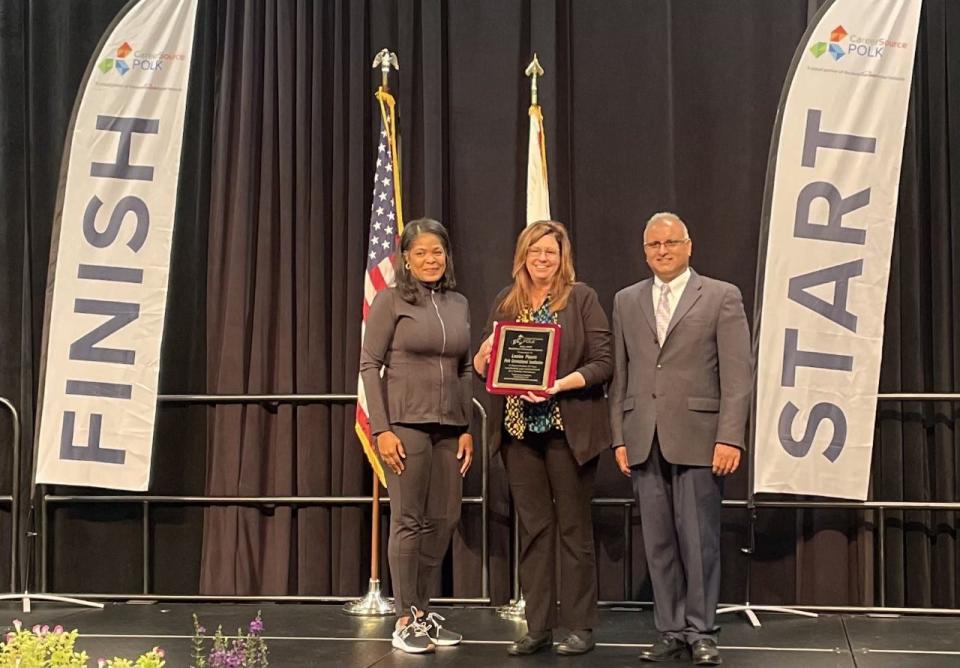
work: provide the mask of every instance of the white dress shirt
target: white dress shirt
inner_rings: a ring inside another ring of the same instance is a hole
[[[682,273],[667,283],[655,276],[653,284],[652,295],[654,313],[656,313],[660,298],[660,295],[663,285],[669,285],[670,291],[668,298],[671,320],[673,315],[691,276],[691,271],[689,265]]]

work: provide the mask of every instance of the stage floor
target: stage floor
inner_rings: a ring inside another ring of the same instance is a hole
[[[464,633],[466,639],[460,647],[441,649],[431,656],[411,656],[392,650],[389,640],[393,620],[353,618],[342,614],[338,606],[303,604],[234,605],[230,604],[108,604],[103,611],[36,602],[32,614],[22,615],[19,605],[10,602],[0,605],[0,628],[5,632],[13,619],[80,629],[79,647],[92,657],[139,654],[158,644],[166,650],[168,668],[185,668],[190,665],[191,613],[196,612],[205,626],[211,630],[221,623],[227,633],[247,624],[261,608],[270,654],[270,665],[279,668],[316,666],[375,667],[439,665],[465,668],[509,664],[531,668],[543,666],[639,666],[638,653],[656,638],[650,610],[601,609],[596,650],[581,657],[562,657],[547,651],[525,658],[508,657],[505,644],[523,633],[523,624],[499,619],[494,608],[436,607],[450,626]],[[960,619],[940,617],[881,618],[864,616],[834,615],[811,619],[769,613],[761,615],[762,627],[754,630],[742,615],[723,615],[721,641],[725,666],[755,668],[955,668],[960,665]],[[661,665],[691,665],[688,661]]]

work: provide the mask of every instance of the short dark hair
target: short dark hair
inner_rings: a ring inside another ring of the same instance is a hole
[[[445,270],[436,287],[442,291],[455,288],[456,284],[449,234],[444,226],[437,220],[426,218],[420,218],[407,223],[400,238],[396,269],[396,287],[401,297],[410,304],[417,303],[419,296],[418,281],[412,274],[403,255],[410,247],[419,235],[427,233],[433,234],[439,238],[445,254]]]

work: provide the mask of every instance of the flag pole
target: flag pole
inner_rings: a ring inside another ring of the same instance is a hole
[[[531,79],[531,106],[538,106],[538,91],[537,82],[538,78],[544,74],[544,70],[539,62],[537,54],[535,53],[532,60],[524,71],[524,74]]]
[[[514,589],[516,598],[509,603],[499,608],[497,612],[501,618],[517,621],[525,620],[525,610],[526,604],[519,578],[520,538],[519,520],[514,506],[513,531],[513,577]],[[542,127],[542,119],[540,115],[538,99],[538,78],[544,75],[544,71],[535,52],[533,58],[524,70],[524,75],[530,78],[530,114],[536,113]],[[539,219],[549,219],[549,213],[541,211],[531,218],[531,196],[529,176],[532,161],[528,155],[527,225]],[[546,165],[542,144],[540,144],[539,159],[541,167]],[[545,203],[548,209],[549,200]],[[542,206],[534,209],[540,210]]]
[[[372,467],[373,475],[371,511],[372,515],[371,530],[371,565],[368,591],[363,598],[346,603],[343,607],[344,613],[356,616],[385,616],[394,614],[395,607],[392,601],[383,597],[380,585],[380,500],[381,478],[376,468]],[[402,229],[400,210],[399,158],[396,152],[396,129],[394,125],[394,106],[391,100],[385,107],[383,98],[389,95],[388,79],[391,66],[398,70],[397,54],[383,48],[374,58],[373,67],[381,69],[381,85],[377,95],[381,112],[389,125],[388,131],[391,145],[391,154],[397,166],[395,174],[396,205],[398,216],[398,231]]]

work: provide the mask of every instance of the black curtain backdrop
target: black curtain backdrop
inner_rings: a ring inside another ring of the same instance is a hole
[[[690,225],[697,271],[739,284],[752,312],[758,231],[769,143],[783,77],[817,1],[612,0],[600,4],[553,0],[366,1],[208,0],[200,3],[161,377],[162,393],[355,392],[362,282],[378,109],[372,95],[380,78],[370,61],[384,45],[398,53],[401,70],[390,78],[400,109],[405,217],[437,217],[450,227],[460,283],[478,323],[509,276],[513,242],[524,223],[528,83],[521,73],[535,50],[546,72],[539,89],[544,110],[553,215],[570,226],[579,276],[597,289],[607,309],[616,290],[647,275],[640,248],[641,224],[653,210],[675,209]],[[87,60],[122,1],[1,0],[0,9],[0,391],[25,414],[23,444],[30,449],[49,236],[66,125]],[[925,0],[906,138],[886,326],[881,392],[956,391],[960,386],[960,76],[960,6],[949,0]],[[369,510],[362,508],[157,508],[151,512],[151,588],[158,593],[359,594],[366,586],[369,564]],[[353,405],[208,407],[163,404],[159,410],[153,494],[357,495],[370,493],[371,475],[353,432]],[[750,600],[774,604],[877,604],[876,513],[762,510]],[[881,404],[871,492],[874,499],[960,500],[960,410],[956,402]],[[61,591],[139,592],[140,508],[99,505],[51,510],[50,588]],[[960,608],[958,513],[888,513],[886,517],[886,604]],[[441,583],[445,595],[479,596],[479,511],[467,506]],[[491,470],[491,589],[499,602],[510,596],[509,502],[501,464],[493,460]],[[625,550],[620,509],[595,511],[601,599],[622,599]],[[725,511],[723,601],[744,599],[746,519],[742,510]],[[633,598],[650,600],[638,521],[633,521]],[[629,485],[604,455],[596,496],[629,496]],[[0,509],[0,574],[7,563],[9,514]],[[740,472],[727,485],[727,498],[744,498],[747,482]],[[10,465],[0,449],[0,491],[9,488]],[[479,494],[479,465],[468,477],[464,493]],[[29,455],[19,474],[28,483]]]

